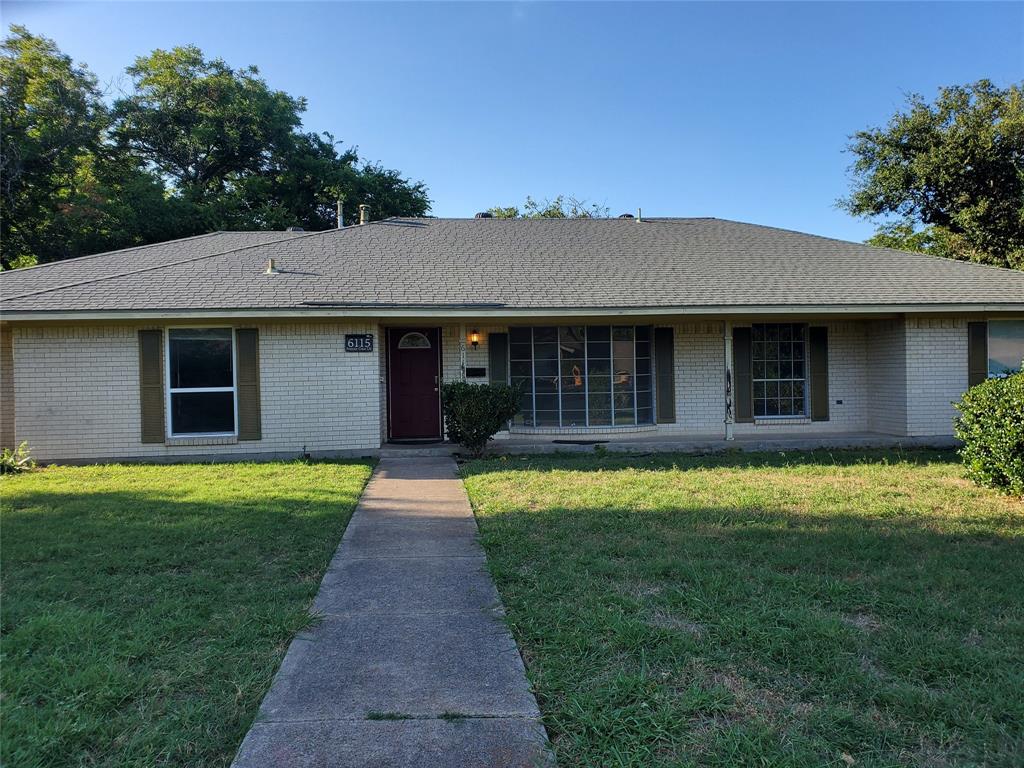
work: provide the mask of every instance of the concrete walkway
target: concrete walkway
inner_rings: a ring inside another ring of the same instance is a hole
[[[486,569],[475,520],[451,458],[388,459],[380,461],[355,511],[314,602],[314,611],[325,616],[314,629],[295,638],[233,764],[236,768],[277,767],[471,767],[553,765],[534,697],[529,689],[516,644],[501,620],[502,604]]]

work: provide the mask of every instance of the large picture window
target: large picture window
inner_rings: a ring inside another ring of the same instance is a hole
[[[527,426],[554,427],[623,426],[653,423],[651,351],[651,332],[648,326],[540,326],[509,328],[510,373],[512,382],[523,388],[521,411],[515,422]]]
[[[168,347],[167,351],[170,430],[171,436],[209,434],[234,434],[236,430],[236,396],[233,343],[233,331],[229,328],[168,329]]]
[[[988,377],[1001,377],[1020,370],[1024,356],[1024,320],[989,320],[988,325]]]
[[[760,324],[752,326],[753,401],[755,418],[806,416],[806,326],[799,324]]]

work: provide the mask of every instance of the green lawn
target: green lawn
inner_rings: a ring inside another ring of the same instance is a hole
[[[2,764],[9,766],[223,766],[229,763],[251,721],[293,634],[308,622],[307,608],[371,469],[368,463],[322,463],[61,467],[1,478],[0,569],[2,576]]]
[[[484,546],[562,766],[1024,766],[1024,504],[965,482],[954,454],[918,451],[900,454],[882,452],[641,457],[551,457],[484,460],[463,465],[464,478],[483,533]]]

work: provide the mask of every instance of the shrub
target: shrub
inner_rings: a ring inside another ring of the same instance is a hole
[[[474,456],[481,456],[487,443],[494,434],[505,428],[507,423],[519,410],[520,393],[518,389],[504,384],[472,384],[465,382],[452,382],[442,386],[442,402],[445,424],[449,439],[462,445]]]
[[[955,424],[956,436],[965,443],[960,453],[965,465],[968,476],[980,484],[990,486],[1017,496],[1024,496],[1024,373],[1017,373],[1006,377],[990,379],[968,390],[956,407],[960,412]]]
[[[5,448],[0,453],[0,474],[5,474],[16,473],[26,471],[35,467],[35,461],[31,457],[27,442],[23,441],[15,449]]]

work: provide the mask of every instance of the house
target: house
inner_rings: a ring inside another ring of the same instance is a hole
[[[69,260],[0,274],[0,437],[6,446],[25,439],[41,461],[367,454],[390,441],[440,440],[443,433],[438,387],[447,380],[516,382],[523,387],[522,409],[509,431],[545,439],[595,434],[611,439],[645,434],[716,439],[790,435],[818,438],[870,434],[949,441],[956,401],[969,385],[1019,365],[1024,353],[1024,273],[867,246],[762,226],[708,218],[572,220],[391,219],[323,232],[223,232]]]

